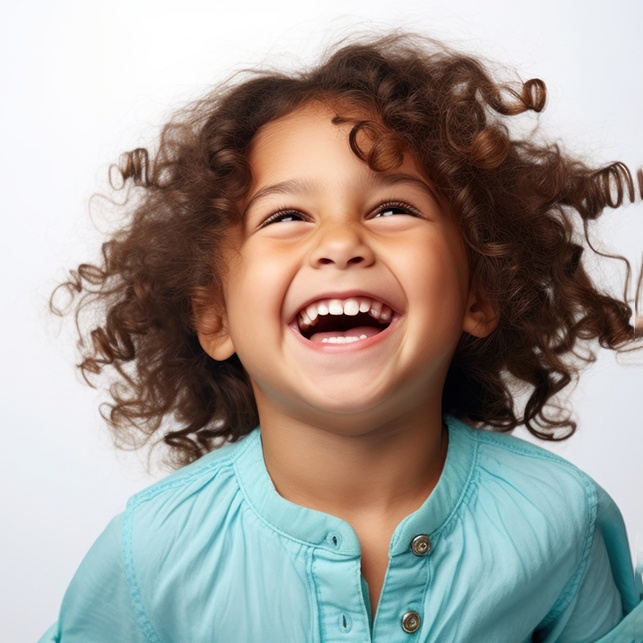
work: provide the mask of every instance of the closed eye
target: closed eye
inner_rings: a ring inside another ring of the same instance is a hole
[[[275,223],[284,223],[302,221],[307,221],[306,217],[300,212],[296,210],[281,210],[272,214],[262,221],[260,228]]]
[[[403,202],[393,201],[395,202],[388,202],[381,205],[375,210],[372,216],[374,218],[381,218],[399,215],[404,215],[417,217],[421,217],[422,215],[419,211],[408,204]]]

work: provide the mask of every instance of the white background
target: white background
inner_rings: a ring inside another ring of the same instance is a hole
[[[0,636],[4,641],[33,641],[54,621],[66,585],[87,549],[112,516],[123,509],[128,496],[162,474],[145,472],[145,456],[114,451],[97,411],[98,394],[80,383],[74,372],[74,329],[47,314],[47,297],[66,269],[95,257],[105,222],[99,202],[93,205],[94,223],[89,219],[89,196],[104,187],[107,167],[124,150],[153,142],[154,134],[172,110],[238,68],[265,62],[281,65],[310,60],[322,46],[356,28],[399,26],[419,30],[518,69],[523,77],[539,76],[549,84],[549,106],[540,121],[552,137],[567,140],[567,148],[599,163],[620,159],[635,167],[643,166],[643,75],[643,2],[488,1],[332,0],[317,2],[225,3],[218,1],[180,3],[155,0],[98,2],[29,0],[4,6],[0,23],[0,182],[0,276],[2,291],[0,418],[1,435]],[[625,516],[633,548],[643,542],[643,419],[643,354],[618,361],[606,353],[592,366],[571,398],[580,427],[577,437],[553,449],[582,467],[613,495]],[[627,255],[638,270],[643,248],[643,207],[639,204],[607,215],[595,232],[604,244]],[[594,273],[609,282],[619,272],[601,263]]]

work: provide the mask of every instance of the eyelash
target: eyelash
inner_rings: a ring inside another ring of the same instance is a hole
[[[404,210],[406,214],[416,217],[422,217],[422,214],[415,208],[407,203],[400,201],[391,201],[380,204],[373,212],[374,216],[379,215],[388,210],[395,209]],[[298,216],[303,222],[307,220],[305,215],[298,210],[285,208],[277,211],[267,217],[260,225],[261,228],[274,223],[278,223],[288,217]]]
[[[285,218],[289,216],[296,216],[305,221],[304,215],[299,211],[294,209],[282,209],[284,210],[279,210],[268,216],[260,225],[260,227],[264,227],[270,224],[282,221]]]
[[[393,209],[397,209],[404,210],[406,214],[416,217],[422,217],[422,214],[415,208],[407,203],[400,201],[389,201],[391,202],[386,202],[377,207],[374,214],[380,214],[388,210]]]

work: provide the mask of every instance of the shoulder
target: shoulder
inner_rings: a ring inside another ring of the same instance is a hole
[[[472,428],[460,423],[455,427],[468,443],[474,454],[467,499],[464,509],[474,525],[486,528],[488,534],[493,536],[500,547],[510,541],[519,556],[537,560],[544,570],[558,565],[568,578],[581,573],[592,546],[600,503],[613,504],[611,500],[590,477],[568,461],[540,447],[508,434]]]
[[[528,511],[547,512],[552,519],[559,517],[561,523],[569,526],[572,521],[578,521],[578,527],[589,529],[596,518],[599,501],[612,502],[591,477],[567,460],[541,447],[509,434],[461,426],[476,447],[476,464],[475,477],[478,485],[485,495],[498,494],[510,504],[514,502]]]
[[[244,529],[244,513],[248,508],[237,472],[237,467],[244,454],[260,440],[258,432],[254,431],[240,441],[225,445],[132,497],[128,503],[122,519],[121,540],[121,554],[132,603],[138,607],[139,621],[143,630],[156,630],[164,623],[183,623],[175,587],[182,587],[182,600],[196,604],[204,599],[203,594],[210,585],[210,577],[220,577],[230,539]],[[186,570],[191,570],[191,583],[184,584]]]
[[[163,525],[163,534],[174,525],[183,526],[182,517],[193,516],[203,510],[212,516],[226,511],[232,498],[238,494],[239,487],[235,474],[235,466],[237,461],[252,444],[259,439],[258,431],[254,431],[236,443],[228,443],[131,497],[127,504],[123,519],[123,528],[126,533],[128,529],[143,530],[150,530],[155,533],[158,526]]]
[[[596,569],[609,570],[609,565],[595,564],[598,550],[604,551],[602,525],[620,515],[614,502],[591,477],[566,460],[538,446],[508,434],[472,428],[458,422],[455,428],[473,450],[474,454],[467,496],[458,514],[469,535],[482,540],[481,556],[491,566],[497,566],[499,560],[516,575],[516,586],[512,591],[517,592],[526,578],[542,600],[543,624],[551,622],[575,604],[584,578],[597,575]],[[620,532],[610,542],[609,549],[621,551],[623,539]]]
[[[203,582],[183,583],[187,569],[193,582],[196,577],[203,581],[203,573],[199,576],[204,558],[214,550],[213,539],[223,540],[241,496],[234,469],[237,461],[260,438],[256,431],[239,442],[226,445],[135,495],[129,500],[125,512],[112,520],[85,557],[65,595],[57,630],[65,641],[103,641],[105,631],[112,635],[110,640],[135,641],[175,640],[167,634],[168,622],[181,624],[186,605],[178,605],[176,587],[181,587],[180,596],[185,597],[193,585],[192,595],[207,585]],[[189,595],[186,600],[197,605],[199,601]]]

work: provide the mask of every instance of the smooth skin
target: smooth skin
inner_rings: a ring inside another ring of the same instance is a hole
[[[442,424],[441,395],[449,365],[463,331],[480,338],[489,334],[497,323],[493,308],[472,285],[464,245],[458,226],[413,157],[407,153],[401,166],[377,173],[353,154],[347,141],[351,125],[331,123],[338,110],[314,102],[262,127],[255,137],[248,156],[253,176],[242,223],[231,230],[224,291],[225,307],[213,305],[206,331],[198,333],[205,352],[218,361],[237,353],[249,376],[258,407],[266,466],[277,491],[288,501],[342,518],[354,528],[361,545],[363,575],[367,582],[374,616],[387,567],[390,539],[399,522],[424,502],[439,479],[446,455],[447,437]],[[298,332],[297,313],[315,300],[363,295],[385,302],[395,313],[387,329],[362,341],[333,345],[309,341]],[[359,109],[348,115],[345,108],[341,116],[365,117]]]

